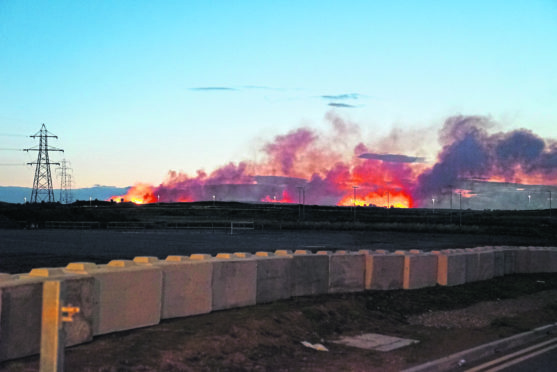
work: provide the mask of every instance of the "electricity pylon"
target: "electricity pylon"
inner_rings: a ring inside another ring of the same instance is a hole
[[[52,184],[52,180],[50,168],[50,164],[59,165],[61,163],[54,163],[49,161],[49,151],[62,151],[64,150],[48,146],[48,138],[58,138],[58,137],[47,131],[45,124],[43,123],[40,131],[30,137],[35,139],[35,138],[39,137],[39,146],[23,150],[25,151],[37,151],[38,154],[36,162],[26,163],[29,165],[36,165],[33,186],[30,203],[47,202],[54,202],[55,200]]]
[[[65,159],[60,161],[61,166],[56,169],[59,173],[60,181],[61,179],[60,188],[60,197],[59,201],[63,204],[69,204],[73,202],[71,183],[72,184],[71,178],[71,174],[67,172],[73,170],[68,166],[69,162]]]

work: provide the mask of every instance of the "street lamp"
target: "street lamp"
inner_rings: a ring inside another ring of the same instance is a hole
[[[297,186],[299,199],[299,220],[302,220],[303,218],[303,212],[305,200],[305,190],[304,186]]]
[[[432,198],[433,213],[434,215],[435,211],[435,198]]]
[[[462,193],[460,190],[459,195],[459,227],[462,227]]]
[[[358,186],[353,186],[353,200],[354,216],[354,222],[356,222],[356,188],[357,190]]]

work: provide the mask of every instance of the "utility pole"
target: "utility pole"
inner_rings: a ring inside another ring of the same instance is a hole
[[[41,128],[36,134],[29,136],[34,139],[39,137],[39,146],[23,150],[25,151],[37,151],[38,154],[36,162],[27,163],[30,165],[36,165],[33,187],[30,201],[31,203],[46,202],[53,202],[55,201],[52,183],[50,165],[60,165],[60,163],[54,163],[49,161],[49,151],[62,151],[64,150],[48,146],[48,138],[59,138],[46,130],[44,122]]]
[[[61,180],[60,191],[60,203],[69,204],[73,202],[71,183],[72,185],[71,174],[67,173],[73,169],[68,166],[70,162],[64,159],[60,162],[61,166],[56,169],[59,173],[59,176]]]
[[[549,216],[552,217],[552,192],[553,191],[549,190]]]
[[[459,192],[459,227],[462,227],[462,192]]]
[[[452,224],[452,220],[453,204],[453,186],[451,185],[449,185],[450,191],[450,224]]]
[[[304,214],[305,194],[305,190],[304,186],[297,186],[299,199],[299,220],[303,220],[304,218]]]

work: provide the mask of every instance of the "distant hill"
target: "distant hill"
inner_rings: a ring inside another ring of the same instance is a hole
[[[113,196],[123,195],[128,191],[130,187],[99,186],[101,185],[88,188],[76,189],[72,190],[73,200],[89,200],[89,198],[101,200],[106,200]],[[0,186],[0,202],[17,203],[24,203],[25,197],[29,202],[31,195],[32,189],[27,187]],[[60,194],[60,189],[54,189],[55,200],[59,202]]]

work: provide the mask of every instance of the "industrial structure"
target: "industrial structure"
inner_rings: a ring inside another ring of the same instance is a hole
[[[54,162],[50,162],[49,157],[49,151],[64,151],[61,149],[55,148],[48,145],[48,138],[58,138],[57,136],[47,131],[45,124],[43,123],[40,130],[36,134],[29,136],[33,139],[39,138],[39,146],[23,150],[25,151],[38,151],[37,161],[29,163],[27,165],[36,165],[32,192],[30,201],[31,203],[46,202],[53,202],[55,201],[52,183],[52,179],[50,167],[51,164],[60,165],[60,163]]]
[[[60,162],[60,166],[56,170],[60,179],[60,196],[59,201],[63,204],[69,204],[73,202],[72,187],[72,176],[71,174],[72,168],[69,167],[70,162],[63,158]]]

